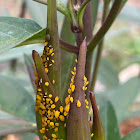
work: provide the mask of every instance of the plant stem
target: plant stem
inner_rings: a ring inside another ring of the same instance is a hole
[[[53,48],[54,52],[53,61],[54,59],[54,64],[50,67],[47,69],[51,72],[48,73],[48,75],[51,81],[53,80],[57,81],[56,82],[53,86],[56,91],[60,94],[61,92],[61,80],[60,63],[60,48],[59,43],[58,32],[57,15],[56,4],[56,0],[48,0],[47,3],[48,1],[47,16],[47,27],[49,30],[50,40],[48,45],[51,45]]]
[[[94,50],[96,46],[106,33],[109,29],[116,18],[116,16],[117,16],[121,6],[122,2],[122,0],[115,0],[115,2],[114,2],[112,7],[110,11],[108,16],[103,24],[99,30],[96,34],[91,41],[88,46],[88,50],[90,51],[94,51]]]
[[[88,3],[88,2],[92,0],[86,0],[84,1],[83,2],[81,5],[79,10],[78,11],[79,14]]]
[[[98,47],[97,51],[96,58],[94,66],[93,77],[91,83],[92,90],[94,93],[95,85],[96,81],[99,69],[100,62],[103,48],[104,42],[104,37],[99,44]],[[104,5],[103,12],[102,21],[102,25],[104,22],[106,17],[107,17],[109,10],[109,8],[110,0],[106,2],[105,0]]]
[[[85,10],[83,18],[84,29],[82,35],[84,39],[85,35],[87,38],[87,42],[88,42],[92,39],[93,35],[93,28],[92,23],[93,25],[92,20],[92,16],[91,12],[92,14],[91,6],[91,2],[89,2]],[[87,59],[86,64],[86,70],[85,74],[88,80],[91,81],[90,79],[91,77],[91,71],[92,57],[92,52],[87,51],[87,56],[86,61]],[[89,88],[90,86],[90,81],[89,84],[87,87]],[[81,0],[81,2],[84,2],[84,0]]]
[[[85,10],[83,18],[84,29],[83,32],[83,39],[86,35],[87,41],[88,42],[92,39],[93,35],[92,33],[93,31],[92,22],[91,7],[91,2],[89,2]],[[81,1],[84,3],[84,1],[82,0]]]
[[[70,21],[71,19],[70,12],[69,11],[65,6],[60,0],[57,0],[57,10],[68,17],[69,19]],[[48,5],[48,0],[32,0],[42,4],[47,5]]]
[[[69,52],[71,52],[77,54],[79,53],[79,48],[75,46],[71,45],[60,39],[59,38],[60,45],[61,43],[61,48]]]

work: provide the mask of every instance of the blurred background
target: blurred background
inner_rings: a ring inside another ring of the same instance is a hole
[[[105,42],[103,54],[103,58],[101,62],[98,79],[96,86],[96,93],[98,94],[112,91],[112,89],[117,89],[116,85],[119,84],[122,89],[118,89],[122,94],[125,93],[124,100],[124,105],[126,101],[130,106],[128,107],[129,113],[127,112],[123,120],[118,114],[118,121],[120,125],[122,137],[134,129],[140,126],[140,84],[135,81],[136,76],[140,78],[140,0],[128,0],[128,2],[107,34],[105,38]],[[33,47],[41,46],[38,48],[38,52],[41,52],[43,48],[43,44],[35,44],[21,47],[14,51],[8,50],[10,51],[0,54],[0,81],[3,77],[6,78],[6,82],[10,81],[14,84],[8,86],[12,88],[17,80],[19,85],[19,86],[23,87],[31,96],[35,102],[35,94],[31,84],[25,64],[24,59],[24,54],[31,55]],[[22,17],[23,18],[31,19],[38,23],[44,29],[46,25],[46,6],[37,3],[30,0],[0,0],[0,16]],[[0,105],[0,140],[38,140],[38,137],[33,133],[27,133],[26,131],[23,133],[6,135],[8,134],[6,132],[4,137],[1,133],[9,131],[13,129],[21,128],[22,124],[26,124],[26,122],[22,121],[14,115],[2,109],[1,108],[1,102]],[[5,85],[1,82],[0,83],[0,97],[7,98],[7,92],[13,95],[16,102],[16,98],[23,98],[21,97],[9,88],[5,90],[2,86],[6,87],[8,83]],[[97,17],[96,31],[100,26],[101,15],[102,5],[102,1],[100,1],[98,19]],[[60,33],[63,20],[63,15],[58,13],[59,31]],[[132,90],[133,96],[128,91]],[[136,83],[138,85],[137,87],[134,85],[132,85]],[[35,121],[33,121],[32,125],[35,125]],[[68,0],[64,0],[65,4]],[[10,120],[5,122],[5,119]],[[24,125],[23,128],[27,128]],[[7,104],[7,102],[4,103]],[[119,107],[118,110],[119,113]]]

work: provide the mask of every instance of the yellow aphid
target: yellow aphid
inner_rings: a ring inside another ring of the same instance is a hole
[[[49,66],[52,66],[52,64],[49,64]]]
[[[49,82],[45,82],[45,85],[48,86],[49,86]]]
[[[84,78],[83,78],[86,83],[87,79],[84,75]]]
[[[55,118],[58,118],[60,113],[59,111],[55,111]]]
[[[45,41],[44,46],[47,46],[48,42],[46,42]]]
[[[65,121],[65,119],[63,115],[60,115],[59,118],[61,121]]]
[[[75,75],[76,73],[72,71],[71,70],[72,75]]]
[[[54,101],[50,100],[50,104],[53,104],[53,102]]]
[[[47,118],[46,117],[42,117],[42,122],[46,122],[47,120]]]
[[[59,126],[59,123],[55,123],[55,126]]]
[[[42,128],[40,131],[40,133],[45,133],[45,128]]]
[[[47,120],[48,125],[50,122],[50,120]]]
[[[52,98],[52,94],[49,94],[49,98]]]
[[[64,127],[66,127],[66,123],[65,122]]]
[[[69,95],[70,93],[71,95],[71,91],[72,92],[70,88],[68,90]]]
[[[81,107],[81,103],[78,99],[77,103],[77,107]]]
[[[92,132],[91,136],[92,138],[94,134]]]
[[[53,49],[50,49],[49,51],[50,55],[53,51]]]
[[[75,85],[72,85],[71,88],[71,89],[73,93],[75,89]]]
[[[60,106],[60,112],[63,113],[63,106]]]
[[[89,103],[86,98],[85,100],[85,102],[88,106]]]
[[[56,61],[52,60],[52,64],[53,63]]]
[[[50,126],[54,126],[54,122],[50,122]]]
[[[69,112],[70,106],[68,105],[66,105],[65,111],[68,112]]]
[[[57,127],[53,129],[55,130],[53,131],[58,132],[58,127]]]
[[[73,97],[70,97],[70,100],[72,104],[73,102]]]
[[[51,107],[53,109],[56,107],[55,104],[52,104]]]
[[[53,80],[52,82],[54,85],[55,81],[55,80]]]
[[[42,100],[41,97],[42,96],[36,95],[36,99],[41,100]]]
[[[43,90],[40,88],[36,89],[40,92]]]
[[[67,106],[70,102],[70,101],[69,97],[66,97],[65,99],[65,103]]]
[[[76,72],[76,67],[74,67],[74,71]]]
[[[47,61],[49,61],[49,57],[47,57]]]
[[[87,86],[89,83],[89,81],[87,81],[86,84]]]
[[[89,111],[89,116],[92,112],[93,111]]]
[[[83,86],[83,88],[82,88],[84,91],[87,90],[87,87]]]
[[[55,98],[55,102],[58,102],[59,98],[57,95]]]
[[[43,137],[43,140],[48,140],[48,139],[45,134]]]
[[[68,113],[66,112],[64,112],[64,116],[67,116]]]
[[[38,106],[36,106],[35,109],[35,111],[39,111],[40,107]]]
[[[51,56],[54,56],[54,53],[52,53]]]
[[[45,68],[45,72],[48,73],[48,68]]]
[[[46,109],[46,108],[41,102],[40,107],[42,109]]]
[[[87,109],[89,109],[89,106],[86,106]]]
[[[76,64],[78,61],[76,58],[75,60]]]
[[[56,134],[52,134],[52,138],[57,138]]]

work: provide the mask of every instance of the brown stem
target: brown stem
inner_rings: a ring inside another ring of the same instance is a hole
[[[75,46],[71,45],[60,39],[59,40],[62,50],[63,49],[67,51],[77,54],[79,53],[79,48]]]
[[[91,82],[92,90],[94,93],[95,85],[96,81],[99,69],[100,62],[103,48],[104,42],[104,37],[99,44],[98,47],[96,57],[94,68],[92,81]],[[102,25],[104,22],[106,17],[107,17],[109,10],[109,8],[110,0],[106,2],[104,2],[103,14],[102,19]]]
[[[112,7],[110,11],[108,16],[103,24],[99,30],[93,38],[91,42],[89,43],[88,48],[89,51],[93,51],[94,50],[96,46],[106,33],[110,28],[112,24],[116,18],[116,16],[117,16],[121,6],[122,0],[115,0],[115,2],[114,2]]]

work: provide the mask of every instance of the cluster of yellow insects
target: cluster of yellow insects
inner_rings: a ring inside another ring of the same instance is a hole
[[[36,103],[35,111],[40,113],[39,114],[41,115],[42,119],[42,129],[40,129],[40,133],[44,133],[43,138],[45,140],[49,140],[45,134],[45,133],[51,129],[53,133],[51,134],[52,140],[64,140],[62,139],[57,137],[56,131],[58,133],[60,124],[59,123],[60,121],[64,122],[64,127],[68,127],[67,126],[66,122],[70,108],[70,103],[73,103],[74,100],[72,96],[71,95],[75,90],[74,80],[76,75],[76,68],[75,66],[73,71],[71,71],[72,75],[70,86],[70,87],[68,90],[68,95],[65,99],[65,107],[61,106],[60,107],[59,109],[56,109],[56,104],[59,100],[59,98],[57,95],[53,101],[52,98],[52,94],[50,93],[43,93],[41,87],[41,82],[38,76],[37,72],[35,72],[36,79],[35,82],[37,88]],[[41,57],[41,59],[45,69],[45,71],[48,75],[49,72],[48,67],[51,67],[55,62],[53,59],[53,57],[55,53],[52,46],[47,44],[49,43],[47,42],[45,42],[44,46],[43,54]],[[88,82],[86,77],[84,75],[83,79],[84,81],[84,85],[82,89],[85,90],[87,89]],[[81,107],[81,103],[78,99],[76,106],[77,104],[77,107]],[[87,98],[86,100],[85,98],[86,108],[89,109]],[[49,87],[49,82],[45,82],[45,86]],[[52,84],[55,84],[55,79],[51,80]],[[77,63],[78,60],[76,58],[75,62]],[[91,114],[91,111],[89,111],[89,114]]]

